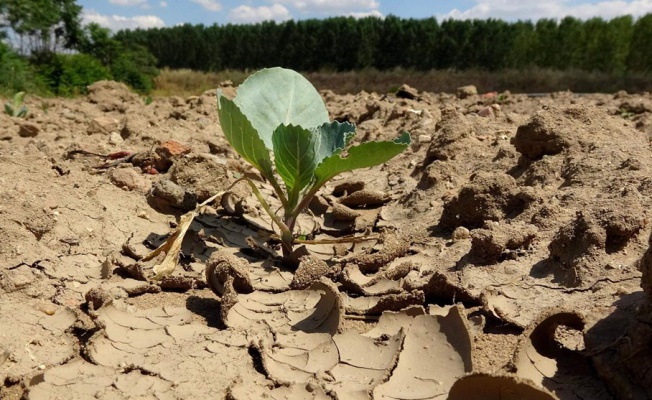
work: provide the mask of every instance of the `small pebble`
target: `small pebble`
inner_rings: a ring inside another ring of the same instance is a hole
[[[120,144],[125,141],[124,140],[119,133],[114,131],[115,132],[111,132],[108,142],[112,145],[116,145]]]
[[[39,308],[40,311],[49,316],[50,316],[54,315],[56,311],[54,307],[50,305],[40,305]]]
[[[460,226],[453,231],[452,238],[453,242],[457,242],[458,241],[468,239],[470,238],[470,232],[466,227]]]
[[[518,273],[519,272],[517,267],[513,265],[509,265],[505,267],[505,274],[510,275],[514,275]]]

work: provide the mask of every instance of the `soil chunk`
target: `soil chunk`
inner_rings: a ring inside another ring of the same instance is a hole
[[[447,229],[453,230],[459,226],[463,226],[469,229],[479,228],[483,226],[485,221],[499,221],[508,217],[512,218],[521,213],[532,200],[529,196],[518,187],[514,178],[506,174],[497,174],[481,172],[473,177],[470,183],[464,186],[457,195],[445,204],[439,225]]]
[[[161,179],[154,184],[148,196],[148,199],[152,205],[161,210],[172,208],[188,211],[193,210],[197,203],[197,198],[195,194],[186,190],[182,187],[167,179]]]

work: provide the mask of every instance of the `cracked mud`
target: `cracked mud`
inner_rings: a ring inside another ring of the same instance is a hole
[[[446,94],[419,93],[412,99],[372,93],[339,96],[327,91],[321,92],[333,118],[358,124],[357,141],[390,139],[403,129],[412,133],[413,146],[385,165],[340,176],[322,190],[296,225],[300,235],[317,241],[298,252],[298,270],[281,264],[273,225],[246,185],[238,185],[185,221],[181,216],[250,170],[229,148],[218,125],[213,90],[189,99],[158,99],[148,105],[121,84],[102,82],[91,86],[89,97],[71,100],[28,98],[29,120],[0,116],[0,376],[0,399],[178,398],[281,399],[465,399],[481,391],[485,398],[578,399],[651,398],[652,379],[647,369],[652,361],[652,253],[649,211],[652,207],[652,110],[622,113],[630,102],[650,102],[650,95],[576,95],[564,92],[536,98],[506,93],[502,97],[475,95],[462,99]],[[178,248],[166,247],[150,261],[141,260],[177,229],[186,233]],[[157,281],[152,267],[165,261],[175,273]],[[35,137],[22,137],[18,133],[25,122],[39,128]],[[256,182],[274,209],[279,206],[264,182]],[[353,235],[364,238],[340,244],[338,238]],[[115,161],[97,156],[130,153]]]

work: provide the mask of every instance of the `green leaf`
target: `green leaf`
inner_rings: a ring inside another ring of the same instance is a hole
[[[6,114],[10,116],[14,116],[14,110],[12,106],[10,104],[6,103],[5,102],[4,109]]]
[[[299,126],[289,125],[280,125],[274,132],[272,136],[273,148],[275,159],[276,170],[285,183],[288,195],[289,204],[293,207],[296,205],[301,191],[311,183],[313,179],[315,169],[318,163],[315,154],[319,137],[309,130]]]
[[[26,94],[24,91],[20,91],[15,94],[13,99],[14,105],[17,108],[21,106],[24,100],[24,98]]]
[[[319,138],[318,146],[316,150],[316,165],[320,163],[326,158],[339,151],[343,150],[348,144],[355,134],[355,125],[348,123],[349,122],[342,123],[336,121],[332,122],[326,123],[314,129],[313,130]]]
[[[342,157],[339,151],[323,160],[318,166],[315,171],[316,181],[314,185],[318,187],[322,185],[332,178],[340,173],[357,169],[372,167],[388,161],[403,151],[410,143],[410,135],[406,131],[402,135],[393,141],[368,142],[349,148],[347,157]]]
[[[28,111],[28,109],[24,106],[22,106],[18,112],[16,116],[17,117],[22,118],[26,116]]]
[[[271,158],[268,150],[251,123],[234,102],[221,95],[218,100],[220,107],[218,107],[218,113],[222,130],[227,140],[236,151],[239,154],[261,172],[266,179],[270,180],[274,179]]]
[[[237,95],[234,101],[256,130],[268,149],[273,149],[273,133],[279,125],[292,125],[307,128],[317,127],[329,121],[329,116],[322,98],[312,84],[300,74],[294,71],[277,67],[261,70],[252,75],[238,88]]]

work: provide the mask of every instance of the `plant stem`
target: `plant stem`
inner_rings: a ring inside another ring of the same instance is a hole
[[[320,184],[312,187],[304,196],[300,202],[292,212],[291,215],[298,216],[309,204],[312,199],[323,185],[324,184]]]
[[[267,177],[275,192],[279,198],[281,202],[284,209],[285,210],[289,209],[290,207],[288,199],[285,195],[284,192],[280,186],[274,175]]]
[[[269,205],[262,195],[262,194],[252,181],[248,177],[243,179],[248,183],[252,190],[254,194],[257,198],[267,213],[273,221],[273,222],[277,224],[282,233],[286,231],[290,230],[286,224],[272,211]]]

